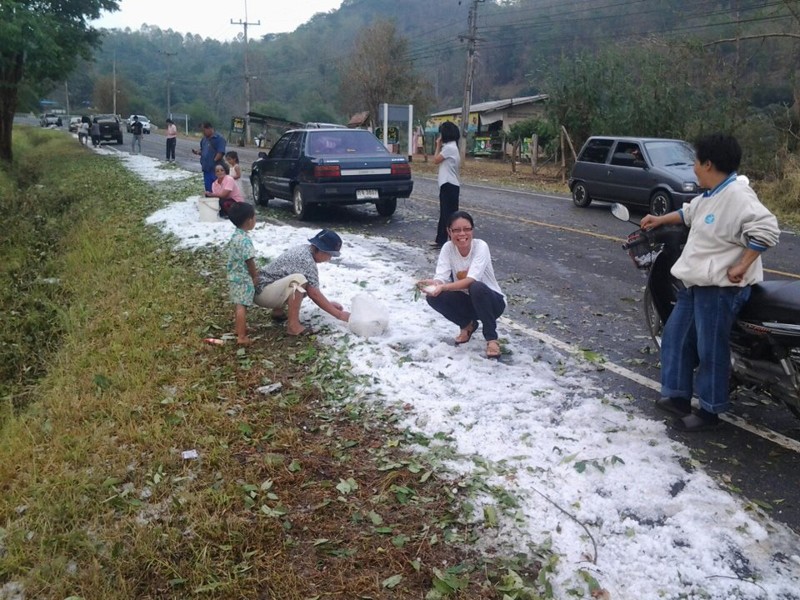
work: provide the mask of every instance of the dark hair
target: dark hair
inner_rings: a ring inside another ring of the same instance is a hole
[[[204,129],[213,129],[213,125],[208,121],[204,121],[203,123],[202,121],[201,128]]]
[[[239,157],[237,152],[235,151],[228,151],[225,155],[226,157],[230,157],[234,158],[238,163],[239,161]]]
[[[473,219],[471,215],[465,211],[458,210],[450,214],[447,221],[448,230],[456,220],[460,219],[464,219],[469,221],[471,227],[474,227],[474,223]]]
[[[232,223],[238,227],[245,223],[249,219],[255,215],[255,209],[251,204],[244,202],[235,202],[228,210],[228,215]]]
[[[439,127],[439,132],[441,135],[442,143],[458,142],[460,138],[460,132],[456,124],[450,121],[444,121]]]
[[[728,174],[732,173],[738,169],[740,165],[742,154],[742,150],[736,138],[730,135],[721,133],[716,133],[696,139],[695,146],[696,158],[700,164],[710,161],[716,170]]]

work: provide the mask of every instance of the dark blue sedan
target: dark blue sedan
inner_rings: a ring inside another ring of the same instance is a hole
[[[301,219],[307,219],[312,206],[324,204],[346,205],[373,203],[381,216],[390,216],[395,212],[398,198],[410,197],[413,187],[409,162],[405,157],[390,153],[374,135],[364,130],[337,128],[291,129],[279,139],[268,154],[262,152],[252,166],[251,181],[254,200],[261,205],[266,205],[271,197],[292,201],[294,214]]]

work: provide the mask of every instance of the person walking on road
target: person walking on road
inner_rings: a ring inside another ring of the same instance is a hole
[[[131,145],[131,154],[141,154],[141,144],[143,132],[143,125],[139,120],[138,116],[134,116],[133,122],[131,125],[132,140]],[[138,153],[136,149],[138,145]]]
[[[99,147],[101,140],[101,132],[99,123],[97,119],[95,118],[92,123],[90,129],[90,134],[93,146],[95,147]]]
[[[83,145],[87,145],[87,139],[89,135],[89,123],[82,120],[78,127],[78,136],[79,142]]]
[[[216,180],[215,167],[219,164],[224,164],[223,158],[226,151],[226,141],[221,135],[215,132],[213,125],[209,122],[205,122],[201,125],[203,132],[203,137],[200,142],[200,150],[192,149],[193,154],[200,156],[200,162],[203,173],[205,190],[210,192],[212,184]]]
[[[177,127],[171,118],[166,120],[167,125],[166,134],[166,160],[169,162],[175,162],[175,152],[177,140]]]

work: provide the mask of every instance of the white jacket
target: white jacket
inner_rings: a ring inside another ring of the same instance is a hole
[[[687,286],[747,286],[763,280],[763,270],[760,256],[753,262],[740,283],[734,284],[728,280],[727,269],[737,263],[743,251],[747,248],[762,251],[777,244],[780,233],[776,217],[760,202],[756,194],[745,181],[734,179],[728,183],[724,183],[708,197],[702,195],[683,205],[680,211],[685,224],[690,227],[687,243],[680,257],[670,272]]]

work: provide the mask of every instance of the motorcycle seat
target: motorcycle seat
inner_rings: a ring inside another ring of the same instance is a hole
[[[739,314],[739,319],[772,322],[772,321],[795,324],[800,324],[800,281],[766,281],[753,285],[750,298]]]

